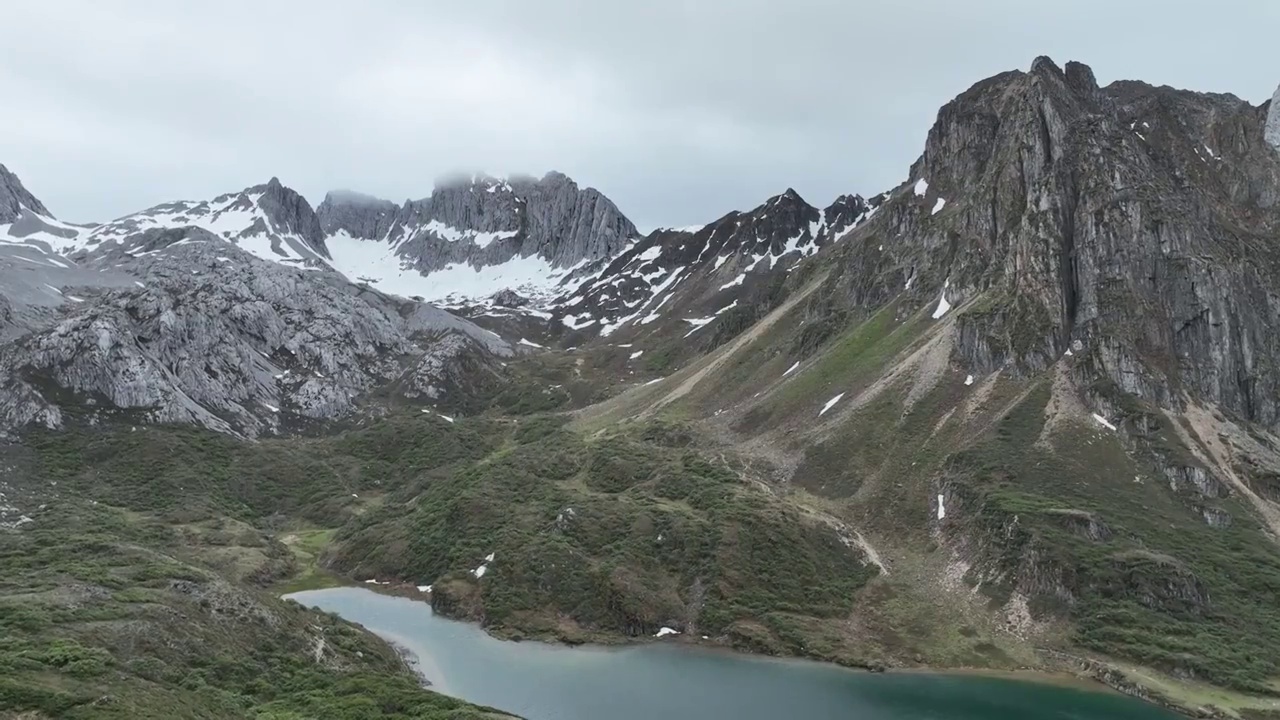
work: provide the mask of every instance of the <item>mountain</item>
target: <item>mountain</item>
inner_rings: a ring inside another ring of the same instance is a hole
[[[823,211],[807,204],[792,188],[749,211],[731,213],[708,225],[676,230],[658,229],[622,253],[598,274],[552,304],[553,317],[571,331],[570,343],[594,336],[633,339],[647,333],[683,332],[682,340],[699,333],[703,327],[712,326],[706,334],[729,338],[773,308],[771,297],[778,279],[795,268],[799,261],[842,239],[847,233],[874,214],[883,196],[868,201],[857,195],[842,196]]]
[[[1274,141],[1278,106],[1124,80],[1100,88],[1088,66],[1043,59],[977,83],[942,107],[903,183],[871,198],[848,194],[819,209],[791,190],[702,226],[638,234],[610,202],[554,173],[540,180],[473,178],[439,185],[429,199],[399,205],[348,191],[331,193],[315,212],[269,185],[85,229],[59,222],[6,172],[0,402],[12,442],[4,451],[1,523],[23,541],[89,521],[95,541],[63,540],[55,575],[8,569],[20,599],[45,613],[14,635],[27,649],[55,629],[103,652],[134,683],[137,646],[80,631],[42,587],[84,598],[85,613],[118,613],[129,596],[176,608],[173,563],[134,577],[87,550],[182,537],[164,545],[223,597],[250,597],[257,581],[275,588],[371,578],[503,637],[579,642],[647,638],[668,627],[707,644],[869,668],[990,668],[1073,672],[1200,717],[1276,718],[1280,709],[1280,345],[1280,150]],[[88,698],[86,679],[47,671]],[[465,318],[411,298],[447,298]],[[13,661],[35,678],[26,648]]]
[[[388,400],[369,402],[371,395],[393,389],[391,397],[452,411],[472,409],[479,388],[497,381],[500,358],[512,355],[512,348],[495,335],[438,308],[355,285],[327,266],[322,231],[307,202],[276,180],[206,202],[169,204],[88,229],[60,224],[7,170],[4,175],[11,239],[0,247],[0,278],[4,278],[0,324],[0,430],[36,423],[52,427],[124,417],[136,422],[189,423],[232,434],[255,436],[377,415]]]
[[[1065,666],[1119,682],[1143,685],[1133,667],[1273,697],[1280,622],[1273,605],[1280,585],[1280,440],[1276,410],[1280,213],[1280,154],[1264,137],[1270,111],[1235,98],[1124,81],[1100,88],[1085,65],[1038,58],[1028,71],[1007,72],[979,83],[943,107],[906,182],[890,191],[868,219],[779,278],[768,312],[697,349],[686,346],[731,317],[731,310],[700,331],[675,297],[661,306],[672,327],[629,337],[625,348],[589,346],[580,366],[616,367],[620,356],[641,380],[576,414],[573,425],[586,433],[663,419],[696,427],[694,444],[772,492],[779,502],[829,519],[882,570],[833,621],[764,616],[743,643],[777,652],[812,653],[894,665],[937,654],[967,665],[1020,656],[1026,647],[1054,647]],[[1274,701],[1232,697],[1227,708],[1274,708]],[[1169,704],[1195,703],[1176,682],[1163,688]]]
[[[268,183],[251,187],[239,192],[223,194],[210,201],[179,201],[164,204],[97,226],[87,234],[82,245],[86,249],[98,248],[108,243],[126,246],[130,239],[149,229],[196,227],[206,230],[263,259],[300,265],[321,263],[328,255],[322,230],[315,214],[305,199],[273,177]]]
[[[546,300],[575,272],[613,258],[639,235],[633,225],[609,200],[593,188],[582,189],[562,173],[549,173],[538,181],[524,176],[503,180],[481,176],[440,183],[428,198],[395,207],[392,203],[347,191],[329,193],[317,209],[335,266],[354,279],[364,279],[385,291],[450,303],[482,300],[504,289]]]
[[[1099,88],[1089,67],[1037,58],[1030,67],[981,81],[942,108],[906,181],[875,200],[819,211],[789,193],[700,229],[654,232],[550,309],[564,348],[522,358],[514,375],[555,388],[566,425],[537,432],[538,445],[508,448],[372,513],[334,550],[336,567],[355,575],[434,579],[436,611],[482,621],[496,634],[580,639],[651,634],[663,625],[756,652],[796,654],[867,667],[933,665],[1054,668],[1081,673],[1192,714],[1274,718],[1280,647],[1280,437],[1276,412],[1280,213],[1280,156],[1265,134],[1272,111],[1235,98],[1124,81]],[[787,514],[786,527],[816,534],[814,547],[750,516],[752,502]],[[501,556],[478,581],[464,562],[482,547]],[[1206,702],[1201,682],[1222,694]]]

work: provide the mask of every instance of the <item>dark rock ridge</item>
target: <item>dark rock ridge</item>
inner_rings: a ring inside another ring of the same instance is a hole
[[[791,188],[747,212],[732,212],[705,227],[674,230],[658,229],[614,259],[596,276],[556,302],[552,315],[571,331],[583,334],[662,331],[673,327],[691,335],[707,325],[730,325],[740,328],[762,314],[780,298],[774,282],[804,258],[837,241],[873,214],[885,196],[877,196],[870,201],[856,195],[841,196],[823,211],[810,205]],[[723,338],[723,334],[713,331],[705,334]]]
[[[295,235],[320,255],[329,256],[324,242],[324,234],[317,216],[306,199],[296,192],[282,185],[278,178],[272,177],[268,183],[248,189],[246,194],[259,194],[258,205],[272,225],[276,233]]]
[[[592,188],[581,188],[564,174],[551,172],[539,180],[522,176],[504,180],[482,176],[440,183],[427,199],[406,201],[400,208],[389,202],[347,191],[329,193],[317,209],[322,228],[330,235],[342,232],[363,240],[387,242],[395,247],[396,254],[424,274],[461,262],[478,267],[503,263],[515,257],[537,256],[560,268],[611,258],[638,234],[634,226],[605,195]]]
[[[21,217],[24,209],[41,215],[50,216],[49,212],[38,199],[33,196],[23,185],[17,176],[8,170],[4,165],[0,163],[0,224],[13,223]]]
[[[878,214],[839,249],[838,267],[819,296],[862,314],[905,293],[922,311],[938,307],[943,296],[957,318],[956,360],[976,374],[1004,368],[1016,373],[1041,372],[1070,349],[1085,359],[1085,373],[1115,388],[1168,408],[1179,408],[1189,395],[1245,420],[1280,426],[1280,257],[1273,248],[1280,233],[1280,156],[1263,137],[1268,112],[1230,95],[1196,93],[1124,80],[1099,89],[1088,66],[1072,62],[1062,69],[1047,58],[1037,58],[1029,72],[1008,72],[978,83],[942,108],[907,183],[893,192]]]

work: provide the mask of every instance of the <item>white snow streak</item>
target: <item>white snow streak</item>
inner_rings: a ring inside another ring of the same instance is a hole
[[[795,363],[783,373],[782,377],[786,377],[798,369],[801,363],[798,361]]]
[[[1117,431],[1117,427],[1114,425],[1101,415],[1097,413],[1092,414],[1093,419],[1101,425],[1113,431]]]
[[[923,196],[927,193],[929,185],[927,181],[923,179],[918,180],[914,187],[914,194],[917,196]]]
[[[715,316],[704,318],[684,318],[684,322],[691,324],[693,327],[684,337],[686,338],[704,326],[714,321]]]
[[[938,494],[937,499],[937,519],[941,520],[945,518],[946,512],[945,514],[944,495],[942,494]]]
[[[583,314],[575,315],[571,314],[563,317],[561,322],[571,329],[579,329],[590,326],[597,321],[588,314]],[[577,318],[584,318],[585,322],[579,322]]]
[[[826,402],[818,414],[820,417],[825,414],[841,400],[846,393],[840,393]]]
[[[931,212],[934,216],[944,208],[946,204],[946,200],[942,198],[938,198]]]
[[[723,285],[718,288],[722,291],[733,287],[742,285],[745,280],[746,274],[744,271],[731,281]]]

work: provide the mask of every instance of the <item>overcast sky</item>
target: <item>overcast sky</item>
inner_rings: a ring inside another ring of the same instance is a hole
[[[264,181],[274,174],[317,204],[328,189],[347,187],[399,201],[428,195],[436,177],[455,171],[540,174],[555,168],[606,193],[642,228],[709,221],[732,209],[746,209],[791,185],[816,206],[846,192],[874,193],[903,181],[940,106],[974,82],[1006,69],[1027,69],[1038,54],[1091,64],[1100,82],[1130,78],[1266,101],[1280,80],[1280,3],[1273,0],[1017,0],[678,0],[284,1],[7,0],[0,15],[0,157],[59,218],[72,221],[105,220],[167,200],[204,198]]]

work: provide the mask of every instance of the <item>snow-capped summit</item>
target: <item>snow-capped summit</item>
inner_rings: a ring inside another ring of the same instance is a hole
[[[557,302],[553,313],[568,330],[610,335],[627,327],[639,331],[660,328],[665,322],[688,328],[689,335],[721,318],[732,309],[748,313],[747,307],[759,305],[754,296],[767,293],[767,286],[776,273],[787,272],[870,217],[886,196],[878,195],[869,202],[856,195],[842,196],[823,211],[809,204],[793,189],[788,189],[747,212],[732,212],[708,225],[674,230],[658,229],[615,258],[600,273]]]
[[[572,282],[616,256],[638,236],[634,226],[607,198],[592,188],[582,188],[561,173],[549,173],[541,179],[522,177],[502,179],[480,175],[440,182],[429,197],[400,205],[348,190],[331,191],[315,211],[305,199],[276,179],[208,200],[168,202],[100,225],[77,226],[57,221],[6,169],[0,176],[0,239],[58,257],[72,258],[100,250],[121,249],[128,253],[159,252],[144,238],[146,231],[196,227],[263,259],[299,267],[336,270],[352,280],[392,294],[452,305],[486,304],[494,294],[506,290],[542,302],[574,288]]]
[[[273,177],[269,182],[219,196],[209,201],[178,201],[167,203],[105,223],[88,232],[83,242],[83,249],[93,249],[112,243],[125,245],[145,230],[185,227],[198,227],[261,258],[288,264],[318,266],[328,258],[324,235],[314,211],[303,197]]]
[[[594,188],[581,188],[564,174],[551,172],[539,180],[528,177],[497,178],[479,175],[439,182],[429,197],[400,205],[350,191],[330,192],[317,209],[333,266],[352,279],[366,282],[385,291],[450,304],[476,303],[504,289],[541,300],[561,293],[574,273],[613,258],[638,236],[635,226],[605,197]]]

